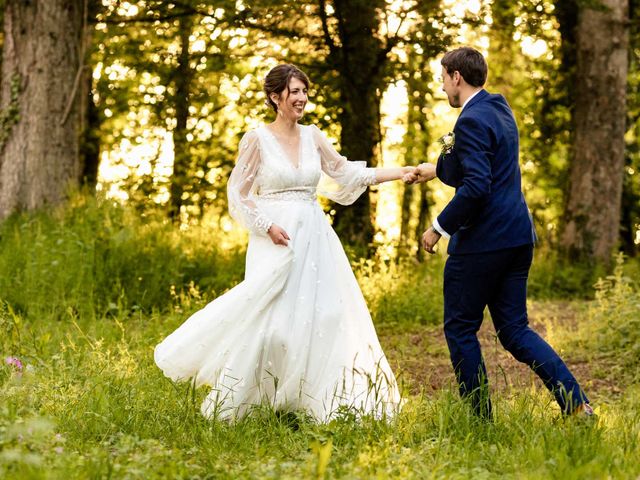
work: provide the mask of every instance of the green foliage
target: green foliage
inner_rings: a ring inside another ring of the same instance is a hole
[[[609,356],[615,356],[616,362],[621,364],[625,367],[627,375],[636,380],[640,380],[640,291],[638,287],[624,271],[624,256],[620,253],[616,259],[616,266],[612,274],[598,280],[595,286],[595,299],[587,311],[588,322],[585,331],[584,340],[591,350],[601,352]]]
[[[437,256],[424,263],[419,263],[410,258],[403,258],[398,262],[381,260],[380,258],[364,259],[354,262],[354,268],[360,285],[376,325],[393,326],[413,324],[429,324],[436,325],[441,322],[443,317],[442,274],[444,258]]]
[[[231,283],[240,280],[243,268],[242,252],[223,252],[217,248],[215,238],[217,234],[213,229],[205,227],[181,232],[160,216],[149,213],[138,216],[134,210],[106,201],[97,201],[78,194],[67,208],[56,211],[14,216],[0,226],[0,293],[12,308],[32,318],[45,315],[56,320],[65,317],[100,318],[106,315],[126,316],[139,311],[168,310],[181,295],[198,295],[201,290],[205,298],[219,293]]]
[[[530,273],[528,285],[528,291],[531,298],[564,298],[585,299],[594,297],[592,286],[599,276],[605,274],[605,266],[587,262],[573,262],[564,258],[558,253],[547,246],[544,246],[535,250],[535,258]]]
[[[640,394],[637,383],[629,386],[620,400],[606,398],[597,405],[601,421],[587,424],[561,418],[542,387],[516,393],[510,391],[495,397],[496,419],[491,425],[479,422],[451,390],[407,396],[408,401],[399,417],[388,422],[346,415],[328,424],[316,425],[300,414],[278,415],[267,407],[256,409],[252,416],[233,425],[202,419],[198,407],[207,390],[169,382],[153,363],[151,348],[208,300],[240,281],[243,254],[223,251],[216,232],[203,226],[178,233],[162,216],[138,217],[132,209],[77,196],[67,209],[14,216],[0,228],[0,409],[0,477],[9,479],[38,478],[477,478],[633,478],[640,475],[640,418],[636,412]],[[425,263],[354,260],[356,272],[377,324],[398,333],[418,323],[439,324],[441,312],[442,257],[433,256]],[[638,294],[619,269],[601,284],[587,325],[600,324],[602,337],[595,346],[619,353],[625,366],[637,353]],[[397,345],[420,361],[426,352]],[[8,356],[18,357],[23,367],[6,364]],[[434,349],[429,355],[447,355]]]
[[[493,2],[491,7],[494,20],[490,34],[488,90],[495,88],[507,98],[514,112],[520,132],[520,160],[523,178],[523,190],[534,219],[541,242],[546,245],[554,243],[560,226],[565,191],[572,126],[571,113],[572,105],[570,76],[572,65],[568,55],[572,52],[572,48],[562,34],[562,10],[554,6],[553,2],[542,0],[523,2],[509,2],[500,0]],[[546,44],[547,51],[538,56],[532,53],[523,52],[521,41],[525,38]],[[569,8],[569,2],[562,2],[564,8]],[[566,25],[567,30],[572,30],[572,25]]]
[[[640,242],[640,200],[640,2],[633,0],[630,4],[630,58],[627,93],[628,103],[625,157],[625,163],[622,200],[622,215],[620,229],[620,235],[624,251],[629,255],[634,255],[638,253]]]
[[[168,204],[170,191],[177,191],[183,210],[182,220],[201,217],[207,207],[219,212],[226,208],[225,181],[233,165],[240,133],[247,129],[245,118],[253,113],[261,102],[257,80],[262,75],[250,66],[248,58],[241,58],[231,44],[246,42],[246,36],[232,27],[236,2],[223,1],[188,1],[176,3],[150,0],[127,2],[127,8],[140,12],[131,18],[125,15],[119,2],[112,2],[98,12],[96,17],[95,46],[92,60],[97,67],[94,76],[94,99],[101,116],[102,147],[120,169],[129,172],[116,184],[141,211]],[[167,162],[167,150],[173,147],[173,156],[179,160],[178,169]],[[144,151],[141,162],[132,164],[129,151]],[[181,37],[187,39],[184,45],[177,41]]]

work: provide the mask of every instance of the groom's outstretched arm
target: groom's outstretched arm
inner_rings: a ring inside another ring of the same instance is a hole
[[[472,117],[465,117],[458,120],[455,133],[456,139],[456,154],[461,161],[463,173],[462,183],[451,200],[437,218],[435,224],[440,232],[448,236],[452,235],[471,218],[491,193],[492,173],[491,168],[492,148],[492,133],[489,126]]]

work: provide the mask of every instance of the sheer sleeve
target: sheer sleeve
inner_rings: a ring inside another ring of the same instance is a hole
[[[228,202],[230,215],[241,225],[254,233],[265,235],[273,223],[270,219],[260,212],[254,200],[255,186],[255,181],[261,162],[259,143],[257,132],[249,131],[243,137],[240,142],[237,162],[230,175],[227,187]]]
[[[360,195],[365,191],[367,187],[376,183],[376,168],[368,168],[365,161],[350,161],[336,151],[328,139],[316,126],[312,124],[314,142],[320,153],[322,170],[324,174],[318,189],[318,193],[342,205],[349,205],[355,202]]]

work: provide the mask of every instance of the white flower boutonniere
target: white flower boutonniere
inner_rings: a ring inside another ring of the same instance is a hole
[[[447,154],[451,152],[454,146],[455,142],[455,136],[454,132],[451,132],[439,138],[438,142],[440,143],[441,147],[441,154]]]

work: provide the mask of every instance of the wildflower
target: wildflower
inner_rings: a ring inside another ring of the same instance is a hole
[[[19,371],[23,371],[23,364],[19,358],[14,356],[10,356],[5,358],[5,363],[14,367]]]

